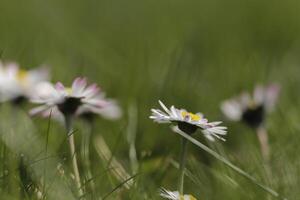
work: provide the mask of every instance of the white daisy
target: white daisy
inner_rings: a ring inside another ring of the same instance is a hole
[[[274,108],[280,92],[280,87],[276,84],[271,84],[265,87],[260,85],[256,86],[252,96],[247,92],[244,92],[240,95],[231,99],[225,101],[221,103],[221,109],[224,114],[229,120],[236,121],[243,121],[247,123],[250,127],[256,127],[260,126],[263,122],[265,117],[265,113],[271,112]]]
[[[169,191],[163,188],[160,191],[160,196],[166,199],[173,200],[197,200],[194,196],[185,194],[186,195],[180,195],[178,191]]]
[[[163,109],[163,112],[159,109],[151,109],[152,113],[153,114],[149,117],[152,119],[156,122],[161,123],[170,123],[174,122],[177,123],[177,127],[182,131],[188,134],[192,134],[193,133],[199,128],[200,128],[205,136],[209,139],[213,141],[215,137],[224,140],[221,136],[226,135],[227,131],[227,127],[221,126],[217,126],[223,122],[218,121],[216,122],[210,122],[205,118],[204,118],[203,114],[199,113],[194,114],[189,112],[184,109],[178,109],[173,106],[171,106],[169,110],[160,100],[159,103]]]
[[[43,83],[38,86],[36,94],[32,96],[31,101],[32,103],[42,104],[42,105],[31,110],[29,114],[34,115],[40,114],[46,117],[50,115],[50,112],[52,117],[60,119],[64,116],[72,115],[79,116],[84,114],[88,114],[92,113],[100,115],[107,118],[118,118],[121,114],[121,110],[113,100],[106,99],[104,94],[96,84],[88,85],[86,78],[79,77],[74,80],[72,84],[71,88],[66,88],[62,83],[58,82],[55,86],[50,83]]]
[[[40,83],[49,80],[49,74],[48,70],[44,67],[39,68],[27,71],[19,68],[18,64],[14,63],[10,63],[4,64],[0,60],[0,101],[2,102],[7,101],[11,101],[17,103],[24,99],[28,99],[35,91],[35,87]]]

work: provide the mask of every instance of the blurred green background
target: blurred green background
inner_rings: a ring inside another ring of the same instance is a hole
[[[263,166],[258,144],[254,132],[241,124],[225,123],[229,128],[227,142],[208,144],[241,168],[290,199],[299,199],[300,165],[299,151],[300,89],[300,2],[293,0],[280,1],[276,0],[201,0],[126,0],[72,0],[0,0],[0,50],[2,60],[19,62],[26,69],[45,64],[49,66],[52,72],[52,80],[70,84],[74,77],[87,76],[91,81],[99,83],[109,97],[117,99],[124,111],[123,119],[114,122],[98,119],[96,125],[97,134],[102,134],[118,159],[125,167],[129,174],[133,175],[128,155],[129,145],[125,138],[132,132],[136,135],[136,145],[139,164],[139,175],[135,187],[128,191],[112,193],[107,199],[159,199],[157,190],[162,186],[175,191],[178,170],[166,161],[170,158],[177,160],[180,142],[179,137],[174,135],[168,127],[155,124],[149,119],[150,109],[158,106],[157,100],[193,111],[201,111],[211,120],[223,119],[219,109],[219,102],[245,89],[250,90],[258,83],[279,82],[282,86],[282,93],[277,109],[268,119],[268,127],[272,152],[271,177],[266,175],[266,170]],[[187,178],[186,192],[194,194],[199,200],[240,199],[273,199],[257,187],[205,153],[190,144],[190,161],[188,167],[194,176]],[[58,123],[52,122],[48,146],[55,152],[67,152],[67,147],[63,147],[64,131]],[[118,181],[107,175],[95,181],[100,194],[95,199],[102,197],[118,185]],[[34,129],[43,141],[46,137],[47,120],[34,119],[32,126],[27,132]],[[92,170],[95,175],[105,167],[91,144]],[[22,130],[29,119],[23,113],[18,127]],[[11,114],[6,107],[1,115],[4,125]],[[6,189],[0,189],[7,199],[13,199],[15,194]],[[78,122],[77,141],[84,133],[84,127]],[[197,138],[207,144],[199,133]],[[22,132],[18,138],[22,141]]]

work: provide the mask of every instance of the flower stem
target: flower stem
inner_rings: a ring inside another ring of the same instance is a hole
[[[268,133],[265,127],[263,126],[261,126],[257,128],[257,135],[260,145],[262,155],[264,163],[265,171],[266,169],[266,174],[269,180],[272,180],[272,170],[270,164],[270,150],[268,138]]]
[[[288,199],[280,195],[274,190],[269,187],[268,186],[261,183],[255,178],[243,170],[233,164],[228,160],[200,142],[194,138],[187,134],[179,130],[174,131],[177,133],[193,144],[200,148],[214,157],[218,160],[220,161],[242,176],[246,178],[272,196],[282,200],[286,200]]]
[[[183,194],[184,186],[184,173],[186,161],[187,148],[187,144],[188,140],[184,138],[182,138],[181,148],[180,157],[180,164],[179,162],[180,166],[179,167],[180,173],[178,185],[178,190],[180,194]]]
[[[86,184],[89,183],[92,194],[93,196],[95,192],[95,183],[94,183],[92,174],[91,170],[90,151],[91,135],[92,137],[94,127],[93,122],[88,122],[84,124],[86,125],[86,129],[87,130],[83,136],[82,143],[82,149],[81,153],[82,157],[84,160],[83,164],[85,169],[85,173],[84,175],[86,180],[84,181],[87,181],[82,184],[87,187]]]
[[[66,129],[67,131],[69,143],[70,148],[70,152],[72,160],[73,169],[75,178],[76,185],[78,189],[79,195],[80,196],[84,195],[83,194],[83,190],[82,192],[80,177],[77,161],[77,157],[75,149],[75,144],[74,135],[75,134],[71,133],[72,129],[72,116],[65,116]]]
[[[264,126],[261,126],[257,128],[257,136],[260,144],[261,152],[265,162],[268,163],[270,158],[270,151],[268,139],[268,134]]]

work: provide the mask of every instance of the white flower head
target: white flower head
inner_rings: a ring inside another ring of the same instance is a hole
[[[260,85],[256,86],[252,95],[247,92],[243,92],[238,96],[225,101],[221,103],[221,109],[224,114],[229,120],[236,121],[240,121],[242,120],[252,127],[256,127],[263,123],[265,117],[265,113],[271,112],[274,108],[280,93],[280,86],[277,84],[271,84],[264,87]]]
[[[20,68],[18,64],[14,63],[9,63],[3,64],[0,60],[0,102],[10,101],[18,103],[19,100],[24,99],[29,99],[30,97],[35,91],[36,86],[40,83],[49,80],[49,72],[46,67],[42,67],[35,69],[27,71]]]
[[[151,109],[152,113],[153,114],[149,117],[152,119],[156,122],[161,123],[173,123],[171,122],[177,123],[177,124],[176,128],[188,134],[192,134],[193,133],[198,129],[200,128],[205,136],[209,139],[213,141],[214,141],[214,138],[225,140],[221,137],[227,134],[227,127],[221,126],[219,126],[219,124],[223,123],[219,121],[215,122],[210,122],[206,119],[202,113],[198,113],[194,114],[189,112],[184,109],[178,109],[173,106],[171,106],[169,110],[160,100],[159,103],[163,109],[163,111],[159,109]]]
[[[160,191],[160,196],[166,199],[173,200],[197,200],[194,196],[185,194],[184,195],[180,195],[178,191],[169,191],[163,188]]]
[[[42,105],[31,110],[29,114],[34,115],[40,114],[45,117],[50,115],[58,119],[68,115],[79,116],[86,114],[98,114],[104,117],[112,119],[118,118],[121,114],[121,110],[115,101],[105,98],[105,95],[96,84],[88,84],[86,78],[77,77],[73,82],[70,88],[65,87],[62,83],[58,82],[55,86],[47,82],[39,85],[36,91],[36,94],[31,97],[31,102],[39,104],[43,104]]]

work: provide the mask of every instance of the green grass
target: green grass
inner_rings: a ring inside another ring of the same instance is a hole
[[[226,122],[229,131],[226,142],[207,143],[199,132],[196,138],[254,177],[257,181],[270,187],[290,200],[299,199],[300,169],[300,158],[298,154],[300,150],[300,94],[300,39],[299,2],[291,0],[284,1],[256,0],[252,1],[238,0],[221,1],[175,0],[146,0],[142,1],[101,0],[71,1],[55,0],[49,1],[27,0],[0,0],[0,45],[1,59],[18,61],[26,69],[44,64],[51,66],[53,81],[61,81],[69,85],[75,76],[87,76],[91,81],[99,83],[109,96],[118,100],[124,112],[122,119],[115,121],[107,121],[100,118],[96,121],[89,150],[90,154],[90,170],[94,180],[87,182],[85,199],[128,199],[132,200],[151,199],[159,199],[158,188],[163,187],[176,190],[179,172],[176,166],[180,148],[180,136],[174,133],[166,126],[153,123],[148,117],[152,107],[158,107],[157,99],[161,99],[168,105],[175,105],[193,111],[202,111],[211,120],[223,119],[219,109],[219,102],[245,89],[250,90],[258,83],[279,82],[282,86],[282,92],[277,109],[269,116],[267,123],[272,151],[271,167],[272,177],[268,176],[267,171],[264,167],[255,133],[244,125]],[[36,199],[35,194],[25,193],[21,182],[32,183],[47,195],[46,199],[76,199],[76,187],[70,175],[72,171],[66,133],[59,123],[52,121],[48,132],[48,120],[28,117],[26,113],[32,105],[26,105],[22,110],[14,109],[8,103],[0,106],[1,141],[0,146],[0,199]],[[185,190],[201,200],[275,199],[254,184],[199,148],[190,143],[187,169],[191,173],[186,177]],[[132,186],[127,190],[123,179],[117,179],[108,163],[103,162],[97,150],[99,135],[104,138],[116,159],[123,165]],[[86,161],[81,152],[83,148],[81,142],[88,131],[87,125],[77,120],[75,136],[79,158],[80,175],[85,176],[88,172]],[[133,155],[136,146],[137,161]],[[20,165],[27,170],[20,170]]]

